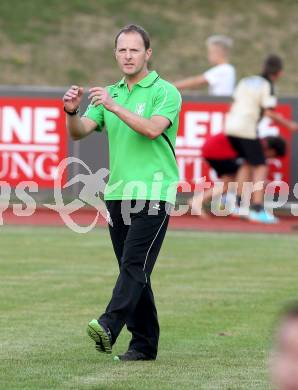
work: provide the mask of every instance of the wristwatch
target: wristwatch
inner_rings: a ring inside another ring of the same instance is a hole
[[[64,112],[69,115],[72,116],[77,115],[79,112],[79,108],[78,108],[73,111],[67,111],[65,107],[64,108]]]

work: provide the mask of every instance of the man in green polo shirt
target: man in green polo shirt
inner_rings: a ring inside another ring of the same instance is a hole
[[[78,113],[84,89],[73,85],[63,97],[67,128],[73,139],[78,140],[95,131],[101,131],[105,126],[109,142],[109,153],[110,175],[104,194],[109,217],[109,228],[113,246],[119,265],[119,275],[110,301],[104,313],[97,319],[90,321],[87,330],[89,335],[95,342],[97,351],[109,353],[124,325],[133,334],[127,352],[114,358],[121,360],[154,360],[157,354],[159,334],[159,326],[150,279],[151,274],[167,230],[170,210],[175,201],[178,173],[174,150],[181,105],[181,96],[175,87],[163,79],[154,71],[148,71],[148,62],[152,53],[149,36],[141,26],[130,25],[123,28],[115,37],[115,55],[118,65],[124,76],[122,80],[106,88],[94,87],[89,90],[90,104],[81,118]]]

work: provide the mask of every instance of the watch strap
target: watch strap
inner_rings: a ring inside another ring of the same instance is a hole
[[[63,107],[65,113],[71,116],[77,115],[79,112],[79,108],[75,109],[74,111],[70,111],[66,110],[65,106],[64,109]]]

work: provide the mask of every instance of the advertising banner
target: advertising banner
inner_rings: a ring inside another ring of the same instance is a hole
[[[201,149],[207,136],[218,134],[224,130],[225,120],[225,116],[230,107],[230,103],[206,102],[184,102],[180,116],[180,123],[176,146],[176,152],[180,175],[181,182],[188,182],[191,186],[192,191],[196,183],[200,183],[204,176],[208,180],[214,181],[216,177],[215,173],[201,157]],[[289,175],[290,148],[288,148],[287,156],[281,159],[277,158],[268,160],[269,168],[269,175],[268,179],[276,184],[281,181],[289,183],[290,179]],[[291,132],[285,128],[276,124],[269,118],[265,116],[259,124],[259,131],[260,137],[264,137],[268,135],[281,135],[290,145],[291,136]],[[292,117],[292,106],[289,104],[280,104],[276,110],[288,118]]]
[[[33,181],[37,183],[39,188],[49,188],[53,187],[57,172],[57,167],[60,161],[67,156],[67,140],[63,107],[61,99],[55,98],[42,98],[0,97],[0,180],[5,181],[14,186],[23,181]]]

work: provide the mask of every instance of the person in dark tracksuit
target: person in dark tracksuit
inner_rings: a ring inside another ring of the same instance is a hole
[[[81,118],[78,114],[79,106],[82,100],[83,88],[74,85],[65,94],[63,98],[67,127],[73,139],[80,139],[95,131],[100,131],[105,127],[108,136],[110,172],[109,181],[105,190],[105,198],[108,215],[110,235],[119,266],[119,275],[109,303],[104,313],[89,323],[87,330],[90,337],[95,341],[96,349],[101,352],[111,353],[113,345],[125,324],[132,335],[128,350],[116,358],[120,360],[154,360],[157,355],[159,335],[159,326],[150,277],[165,236],[172,207],[175,201],[178,178],[178,171],[174,150],[181,106],[181,95],[174,86],[161,78],[156,72],[148,70],[148,62],[152,53],[149,36],[141,26],[129,25],[120,30],[115,39],[115,57],[124,77],[116,83],[105,88],[95,87],[89,90],[90,104]]]

